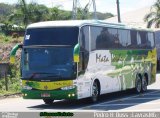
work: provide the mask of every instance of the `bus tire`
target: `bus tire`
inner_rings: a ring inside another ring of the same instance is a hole
[[[135,91],[136,93],[140,93],[142,90],[142,80],[140,75],[138,75],[136,76],[135,87]]]
[[[98,82],[98,80],[94,81],[94,82],[92,86],[92,92],[91,101],[93,102],[97,102],[98,98],[100,94],[100,86]]]
[[[146,92],[147,91],[147,87],[148,83],[147,82],[147,77],[149,77],[145,74],[144,73],[142,80],[142,92]]]
[[[52,104],[53,104],[54,100],[52,99],[43,99],[44,103],[49,105]]]

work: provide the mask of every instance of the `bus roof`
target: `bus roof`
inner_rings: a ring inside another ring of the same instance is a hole
[[[84,25],[95,25],[100,26],[111,27],[116,28],[129,29],[147,31],[145,30],[149,31],[153,31],[149,29],[139,28],[128,27],[127,25],[120,23],[111,23],[107,22],[104,20],[64,20],[62,21],[49,21],[41,22],[30,24],[27,28],[27,29],[34,28],[40,28],[55,27],[73,27],[75,26],[80,27]]]
[[[50,21],[40,22],[31,24],[26,28],[37,28],[52,27],[73,27],[75,26],[80,27],[84,25],[93,25],[91,24],[95,25],[99,25],[114,26],[120,27],[124,27],[126,26],[120,23],[108,23],[104,21],[98,20],[65,20],[63,21]]]

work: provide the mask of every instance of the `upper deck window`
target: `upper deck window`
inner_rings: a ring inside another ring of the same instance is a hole
[[[79,28],[77,27],[57,27],[55,28],[41,28],[27,29],[24,41],[24,45],[66,45],[75,46],[78,42],[78,36]]]

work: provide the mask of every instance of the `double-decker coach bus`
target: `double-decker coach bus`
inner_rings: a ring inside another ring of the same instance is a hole
[[[156,74],[156,65],[157,59],[155,45],[154,34],[152,31],[140,29],[131,28],[121,24],[115,24],[92,20],[88,21],[50,21],[31,24],[27,27],[24,39],[23,45],[16,45],[11,52],[11,62],[14,63],[14,56],[18,48],[22,48],[21,61],[21,71],[22,87],[23,99],[43,99],[46,104],[51,104],[54,100],[69,99],[78,99],[90,97],[93,102],[97,101],[100,95],[103,94],[134,88],[137,93],[143,92],[147,90],[147,86],[155,82]]]

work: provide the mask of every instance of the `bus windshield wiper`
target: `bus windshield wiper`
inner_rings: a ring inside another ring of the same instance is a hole
[[[40,73],[32,73],[32,75],[29,77],[29,80],[33,79],[36,75],[41,74],[43,75],[43,74],[49,74],[50,76],[47,76],[42,78],[46,78],[47,77],[47,78],[50,78],[50,77],[59,77],[60,78],[60,76],[55,75],[55,73],[45,73],[45,72],[40,72]],[[54,74],[54,75],[53,75]]]
[[[59,75],[50,75],[52,76],[47,76],[43,78],[63,78]]]

